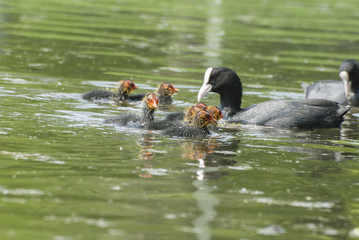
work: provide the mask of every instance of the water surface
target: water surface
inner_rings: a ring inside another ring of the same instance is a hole
[[[343,2],[318,0],[312,1],[247,0],[167,1],[108,0],[102,1],[46,0],[0,1],[0,147],[0,234],[2,239],[189,239],[352,239],[359,237],[358,193],[359,109],[352,108],[340,129],[317,129],[305,130],[236,125],[221,125],[219,131],[204,139],[188,139],[163,136],[158,132],[103,124],[105,118],[127,111],[140,112],[141,103],[88,102],[81,99],[81,94],[94,89],[113,88],[120,79],[132,79],[139,88],[136,92],[154,91],[161,82],[170,82],[181,91],[174,96],[174,105],[158,109],[157,118],[161,118],[169,112],[181,111],[195,102],[206,68],[212,66],[226,66],[234,69],[242,79],[244,87],[243,107],[273,99],[303,99],[300,83],[326,79],[338,79],[338,67],[345,58],[357,59],[359,3],[353,0]],[[203,100],[208,104],[218,104],[218,95],[211,94]]]

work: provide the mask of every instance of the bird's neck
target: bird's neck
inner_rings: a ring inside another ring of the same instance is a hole
[[[351,87],[354,92],[355,92],[359,91],[359,72],[358,74],[351,79],[350,78],[351,82]]]
[[[128,92],[126,91],[121,86],[118,91],[118,97],[122,100],[126,100],[128,97]]]
[[[154,121],[154,115],[155,109],[151,109],[146,106],[144,106],[143,109],[142,115],[142,119],[141,119],[143,123],[147,123],[153,121]]]
[[[358,92],[359,90],[359,63],[355,63],[352,70],[349,73],[349,80],[351,83],[351,87],[354,93]]]
[[[219,106],[224,114],[225,115],[232,115],[241,110],[241,103],[242,93],[242,89],[238,87],[239,88],[231,88],[224,92],[220,94],[220,106]]]

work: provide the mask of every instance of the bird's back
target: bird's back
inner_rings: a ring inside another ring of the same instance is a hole
[[[310,85],[306,84],[302,84],[302,86],[304,90],[306,95],[306,99],[325,99],[337,102],[343,105],[348,104],[348,102],[344,89],[344,85],[342,81],[330,80],[324,80],[322,81],[314,82],[314,83]]]
[[[104,90],[95,90],[88,92],[82,95],[82,98],[86,100],[94,100],[105,99],[116,98],[117,95],[114,93],[110,91]]]
[[[310,128],[335,127],[339,127],[344,118],[344,115],[349,111],[350,107],[341,107],[335,102],[322,99],[307,99],[303,100],[286,100],[268,101],[257,104],[243,110],[232,116],[227,116],[223,119],[233,122],[238,122],[246,124],[251,124],[269,126],[289,127]]]

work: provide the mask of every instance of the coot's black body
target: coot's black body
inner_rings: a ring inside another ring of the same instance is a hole
[[[251,124],[268,126],[285,127],[312,128],[324,128],[339,127],[342,121],[344,116],[350,108],[348,107],[341,107],[335,102],[327,100],[316,99],[294,100],[285,100],[269,101],[256,104],[247,108],[241,108],[242,86],[240,79],[234,71],[228,68],[220,67],[216,68],[208,68],[205,74],[204,82],[198,94],[198,101],[210,92],[214,92],[220,94],[220,103],[219,107],[222,111],[225,120],[232,122],[236,122],[244,124]]]

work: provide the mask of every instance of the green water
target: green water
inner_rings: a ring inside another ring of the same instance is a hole
[[[221,126],[218,132],[204,139],[185,139],[162,136],[158,133],[103,124],[105,118],[127,111],[140,111],[141,103],[117,104],[110,102],[93,103],[81,99],[81,94],[94,89],[113,88],[120,79],[132,79],[139,88],[136,93],[152,91],[162,82],[168,81],[181,90],[174,97],[174,105],[158,110],[157,118],[161,118],[169,111],[180,111],[194,103],[206,68],[212,66],[226,66],[234,69],[242,79],[244,86],[244,107],[270,99],[303,99],[300,83],[326,79],[338,79],[338,67],[345,58],[358,59],[359,27],[358,1],[310,0],[295,1],[267,0],[160,1],[116,0],[95,1],[91,0],[0,0],[0,239],[45,239],[62,240],[85,239],[235,239],[246,240],[269,239],[359,239],[359,110],[352,107],[341,129],[300,130],[246,126]],[[211,94],[203,100],[208,104],[218,104],[218,95]]]

